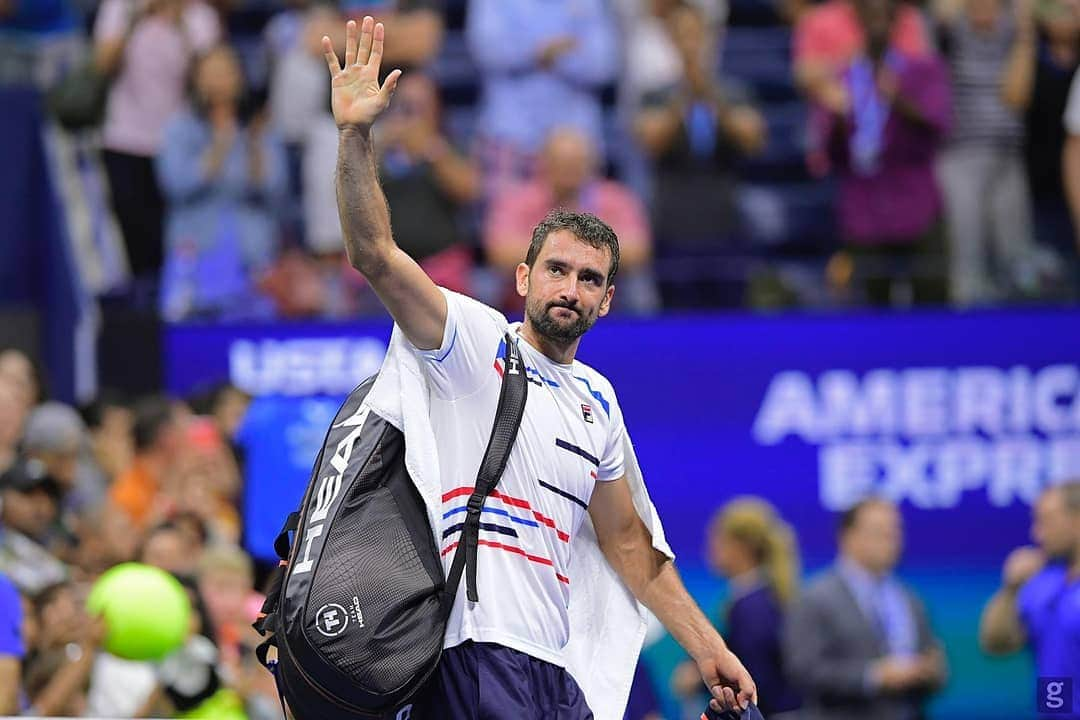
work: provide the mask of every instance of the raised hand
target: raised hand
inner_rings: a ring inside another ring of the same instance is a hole
[[[322,49],[330,71],[332,82],[332,109],[338,128],[351,127],[367,130],[389,103],[402,71],[393,70],[380,88],[378,80],[383,51],[385,30],[382,23],[375,23],[372,17],[368,16],[363,19],[358,38],[356,22],[350,20],[346,26],[345,64],[343,69],[328,36],[322,36]]]

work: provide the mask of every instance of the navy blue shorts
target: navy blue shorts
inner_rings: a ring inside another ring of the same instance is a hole
[[[428,685],[415,696],[411,704],[397,713],[393,720],[592,720],[593,715],[586,703],[583,692],[565,669],[537,659],[518,651],[494,644],[467,642],[443,651],[439,665]]]

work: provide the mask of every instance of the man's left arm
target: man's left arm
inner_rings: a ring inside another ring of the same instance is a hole
[[[673,563],[666,556],[654,549],[650,533],[635,509],[626,476],[617,480],[597,483],[590,502],[589,511],[604,556],[637,599],[652,611],[671,634],[696,662],[706,685],[715,699],[713,708],[721,710],[745,707],[750,700],[757,701],[755,684],[749,674],[686,590]]]

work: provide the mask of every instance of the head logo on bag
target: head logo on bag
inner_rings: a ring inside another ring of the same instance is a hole
[[[304,534],[303,546],[304,550],[303,559],[293,568],[293,574],[310,572],[313,568],[312,545],[323,533],[325,521],[340,492],[342,477],[347,470],[349,461],[357,440],[362,432],[364,423],[371,410],[361,403],[356,413],[330,428],[353,428],[337,445],[330,462],[335,474],[322,478],[316,496],[316,502]]]
[[[256,651],[260,660],[272,669],[281,695],[297,720],[392,717],[398,707],[408,718],[411,705],[401,708],[432,674],[440,658],[447,619],[463,570],[471,600],[475,590],[475,559],[458,550],[447,578],[425,506],[405,466],[404,434],[364,403],[375,382],[374,376],[357,387],[346,399],[329,428],[300,509],[289,516],[274,545],[282,560],[255,628],[262,634],[273,633]],[[502,474],[524,410],[527,388],[517,345],[507,336],[504,377],[495,424],[470,503],[478,509],[466,519],[465,533],[479,533],[479,510]],[[278,649],[276,662],[266,660],[270,646]],[[290,548],[290,532],[297,539]]]

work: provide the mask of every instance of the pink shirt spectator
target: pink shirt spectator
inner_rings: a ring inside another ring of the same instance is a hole
[[[793,49],[794,61],[798,63],[809,61],[828,63],[841,68],[863,50],[865,40],[854,6],[850,0],[829,0],[823,4],[808,10],[798,22],[794,31]],[[916,8],[901,2],[897,8],[897,14],[891,40],[891,46],[907,55],[919,57],[929,55],[932,51],[923,18]]]
[[[149,157],[157,154],[164,128],[170,119],[184,104],[188,69],[193,56],[213,46],[221,36],[220,22],[215,11],[202,0],[187,0],[180,23],[175,24],[159,15],[150,15],[139,20],[132,30],[125,47],[120,67],[109,94],[103,130],[103,144],[106,149],[126,154]],[[129,0],[103,0],[97,18],[94,31],[96,41],[120,40],[127,32],[136,3]]]
[[[493,250],[505,250],[511,247],[520,248],[520,260],[524,260],[533,229],[557,205],[547,185],[539,181],[532,181],[510,189],[496,198],[487,219],[484,234],[484,246],[490,256]],[[647,250],[651,244],[651,235],[645,211],[640,199],[625,187],[613,181],[597,180],[585,187],[581,194],[578,206],[570,209],[594,214],[609,224],[619,238],[621,254],[635,254],[633,250]]]

